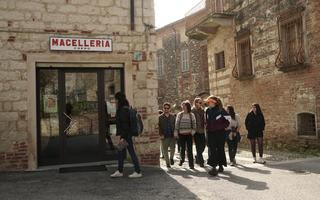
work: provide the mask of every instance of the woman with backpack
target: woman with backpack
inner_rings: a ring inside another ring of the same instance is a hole
[[[142,177],[142,176],[138,159],[134,149],[133,140],[132,141],[133,134],[130,125],[130,106],[128,101],[126,98],[125,94],[119,92],[115,94],[116,104],[117,104],[116,119],[116,128],[117,132],[116,135],[120,137],[120,141],[118,145],[118,170],[111,175],[112,178],[121,177],[123,176],[124,161],[124,157],[126,150],[127,149],[133,162],[135,171],[134,170],[133,174],[129,175],[129,178],[137,178]]]
[[[179,167],[180,165],[181,167],[185,160],[185,155],[186,145],[187,147],[187,152],[188,156],[189,166],[190,169],[194,169],[194,163],[192,146],[193,144],[192,137],[195,133],[196,129],[196,120],[194,115],[191,111],[191,105],[189,101],[183,101],[181,105],[183,111],[179,112],[177,115],[175,125],[175,130],[174,135],[179,138],[179,143],[181,148],[180,151],[180,158]]]
[[[259,104],[255,103],[254,103],[251,110],[247,115],[246,119],[245,120],[245,125],[248,132],[247,138],[250,140],[251,148],[252,156],[253,154],[254,163],[259,162],[257,163],[265,164],[265,162],[263,158],[263,132],[265,128],[265,123],[264,116],[262,112]],[[259,156],[260,156],[258,161],[256,158],[256,139],[258,143]]]
[[[208,143],[208,156],[209,154],[208,164],[213,168],[208,172],[212,176],[216,176],[219,172],[223,172],[224,170],[223,166],[227,166],[226,158],[224,149],[226,130],[225,130],[229,125],[229,121],[225,118],[228,114],[223,108],[222,101],[217,97],[212,95],[207,98],[207,103],[208,107],[205,113],[206,123],[206,127]],[[216,167],[219,166],[218,172]]]
[[[229,156],[230,160],[230,164],[231,166],[235,166],[236,165],[236,161],[235,156],[236,156],[238,143],[240,142],[241,137],[239,132],[240,128],[240,120],[239,115],[235,113],[233,106],[229,105],[227,107],[227,111],[230,116],[231,117],[229,126],[227,128],[227,140]]]

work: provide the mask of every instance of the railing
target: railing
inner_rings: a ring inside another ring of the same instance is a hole
[[[190,10],[185,14],[186,17],[191,15],[201,10],[206,8],[206,0],[203,0],[201,1]]]
[[[203,0],[201,1],[189,11],[186,14],[186,28],[187,30],[191,28],[192,28],[203,20],[211,14],[216,13],[223,13],[224,11],[224,4],[226,0]]]

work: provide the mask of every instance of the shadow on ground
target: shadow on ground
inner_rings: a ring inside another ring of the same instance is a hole
[[[250,179],[246,177],[242,177],[234,174],[230,171],[225,171],[225,172],[221,174],[220,173],[218,177],[222,179],[224,179],[230,182],[237,183],[235,184],[245,185],[247,190],[268,190],[269,188],[266,182],[256,181]]]
[[[297,161],[282,162],[270,164],[267,163],[266,166],[270,168],[285,170],[287,170],[297,174],[308,174],[312,173],[316,174],[320,174],[320,158],[312,158],[314,159],[296,160]]]
[[[109,178],[109,176],[116,168],[111,168],[107,171],[91,172],[84,172],[66,173],[60,174],[56,171],[34,172],[20,172],[0,173],[0,189],[1,199],[21,199],[25,200],[30,199],[69,199],[76,199],[78,200],[85,199],[150,199],[154,200],[161,199],[199,199],[196,195],[180,184],[161,169],[155,168],[143,168],[143,173],[144,177],[139,179],[131,179],[127,178],[128,174],[132,172],[132,169],[128,169],[125,173],[125,177],[114,179]]]

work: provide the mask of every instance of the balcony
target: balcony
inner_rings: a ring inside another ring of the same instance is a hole
[[[215,34],[220,26],[232,26],[233,20],[233,15],[231,12],[227,12],[229,5],[228,0],[203,0],[199,3],[188,12],[186,14],[186,34],[190,39],[203,40],[207,39],[211,35]]]

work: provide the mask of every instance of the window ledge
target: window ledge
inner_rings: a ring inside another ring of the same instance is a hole
[[[236,78],[237,80],[241,81],[254,79],[255,75],[254,74],[252,75],[243,75]]]
[[[216,69],[213,71],[216,72],[225,71],[227,68],[225,66],[224,68]]]
[[[308,67],[310,65],[306,63],[302,63],[304,64],[289,65],[286,65],[280,66],[278,70],[284,72],[290,72],[292,71],[304,69]]]
[[[299,135],[297,137],[302,139],[306,139],[315,140],[320,138],[316,135],[312,136],[308,135]]]

